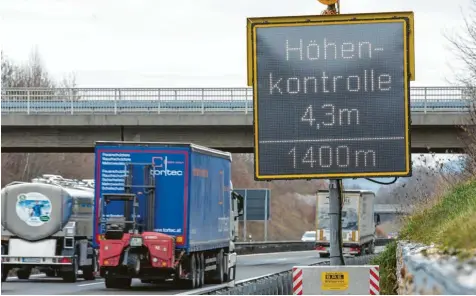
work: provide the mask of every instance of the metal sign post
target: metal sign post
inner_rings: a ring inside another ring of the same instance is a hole
[[[267,236],[268,238],[268,204],[269,192],[267,189],[264,202],[264,217],[265,215],[264,224],[264,241],[266,242],[268,241]]]
[[[243,221],[243,240],[248,240],[247,226],[247,222],[252,221],[262,221],[264,224],[264,239],[267,239],[268,220],[270,219],[270,202],[271,196],[270,189],[260,188],[250,188],[246,189],[234,189],[235,192],[243,196],[244,210],[243,216],[240,217],[240,221]]]
[[[243,223],[243,241],[247,241],[247,236],[246,238],[247,232],[247,189],[245,189],[244,192],[244,206]]]
[[[340,242],[342,238],[340,230],[341,226],[339,222],[341,216],[342,210],[340,200],[341,200],[339,186],[339,180],[329,180],[329,205],[330,227],[330,265],[345,265],[345,262],[341,261],[342,255],[342,246]]]
[[[338,201],[342,200],[341,191],[339,187],[339,183],[342,180],[334,180],[330,179],[329,182],[329,199],[330,233],[331,234],[330,241],[330,266],[345,265],[342,254],[342,244],[340,243],[342,239],[340,220],[342,215],[342,210],[341,203]],[[336,4],[340,1],[336,0],[318,0],[322,3],[327,5],[327,9],[322,12],[323,15],[331,15],[340,13],[340,7],[338,12],[336,8]]]

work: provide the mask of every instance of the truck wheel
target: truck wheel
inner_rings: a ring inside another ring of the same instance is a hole
[[[93,254],[91,260],[92,261],[91,266],[84,267],[82,268],[83,274],[83,278],[86,280],[95,280],[96,278],[95,273],[97,269],[98,264],[96,255],[94,251],[93,250]]]
[[[132,278],[120,278],[120,279],[112,277],[106,277],[105,280],[105,284],[106,288],[121,289],[127,289],[131,287]]]
[[[198,287],[202,287],[205,283],[205,260],[203,252],[198,255],[199,260],[198,261],[199,268],[198,266],[199,275],[198,278],[199,278],[198,283]]]
[[[84,280],[90,281],[95,279],[96,278],[94,272],[94,266],[87,266],[89,267],[85,267],[81,270],[83,271],[83,276]]]
[[[224,256],[223,251],[220,251],[220,252],[217,258],[217,268],[216,273],[217,271],[216,277],[216,281],[215,279],[216,284],[221,284],[226,281],[225,277],[225,273],[224,268],[225,268],[224,263]]]
[[[230,277],[230,273],[229,275],[230,270],[228,267],[228,269],[226,268],[228,265],[226,261],[227,260],[227,256],[225,256],[222,252],[222,257],[221,262],[223,270],[223,282],[228,282]]]
[[[188,289],[193,289],[197,288],[198,284],[198,272],[197,268],[198,266],[197,261],[196,254],[192,254],[189,264],[190,264],[189,267],[190,279],[186,279],[185,283]]]
[[[319,256],[321,258],[329,258],[330,257],[330,253],[320,253]]]
[[[127,260],[127,264],[128,268],[132,270],[138,275],[140,272],[141,267],[140,266],[140,259],[139,254],[132,253],[129,253]]]
[[[17,270],[17,278],[23,280],[28,280],[31,274],[31,268],[21,268]]]
[[[375,254],[375,243],[376,242],[372,241],[369,246],[369,254]]]
[[[126,279],[122,279],[118,282],[120,283],[120,288],[124,289],[128,289],[131,288],[132,278],[124,278]]]

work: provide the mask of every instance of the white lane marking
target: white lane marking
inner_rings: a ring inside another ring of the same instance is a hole
[[[76,285],[79,287],[91,286],[92,285],[104,284],[104,281],[101,281],[97,282],[91,283]]]

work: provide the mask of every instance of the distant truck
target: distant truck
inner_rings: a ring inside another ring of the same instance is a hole
[[[19,279],[29,279],[33,267],[51,277],[59,276],[68,282],[75,282],[81,270],[83,279],[94,280],[97,267],[97,257],[92,245],[92,213],[94,197],[92,192],[78,189],[64,187],[54,184],[14,182],[3,188],[1,192],[1,216],[2,232],[1,236],[2,282],[6,281],[9,271],[18,267],[16,274]]]
[[[105,288],[130,288],[132,278],[139,278],[142,282],[153,283],[172,280],[189,288],[197,288],[207,283],[221,283],[235,280],[237,256],[234,243],[238,236],[238,218],[243,212],[243,199],[233,192],[231,180],[231,154],[192,144],[170,143],[114,142],[97,142],[95,149],[96,163],[95,174],[96,202],[94,220],[95,243],[99,246],[100,277],[105,278]]]
[[[375,237],[374,206],[375,195],[373,191],[359,190],[345,190],[344,195],[342,214],[342,227],[343,253],[352,255],[371,254],[375,253]],[[330,253],[330,233],[329,228],[330,224],[329,209],[329,190],[321,190],[317,192],[316,215],[316,242],[315,247],[321,257],[329,257]]]

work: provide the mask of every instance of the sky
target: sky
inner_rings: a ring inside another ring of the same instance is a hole
[[[107,0],[1,0],[0,5],[0,32],[2,49],[11,58],[17,61],[25,61],[33,47],[37,47],[49,72],[57,79],[74,71],[79,87],[246,87],[246,17],[319,14],[325,7],[315,0],[242,0],[238,1],[220,0]],[[444,0],[342,0],[342,13],[415,11],[416,62],[416,79],[412,86],[438,86],[447,85],[453,74],[450,64],[454,64],[454,57],[442,33],[453,34],[464,26],[462,15],[468,11],[470,0],[453,0],[451,5]]]

